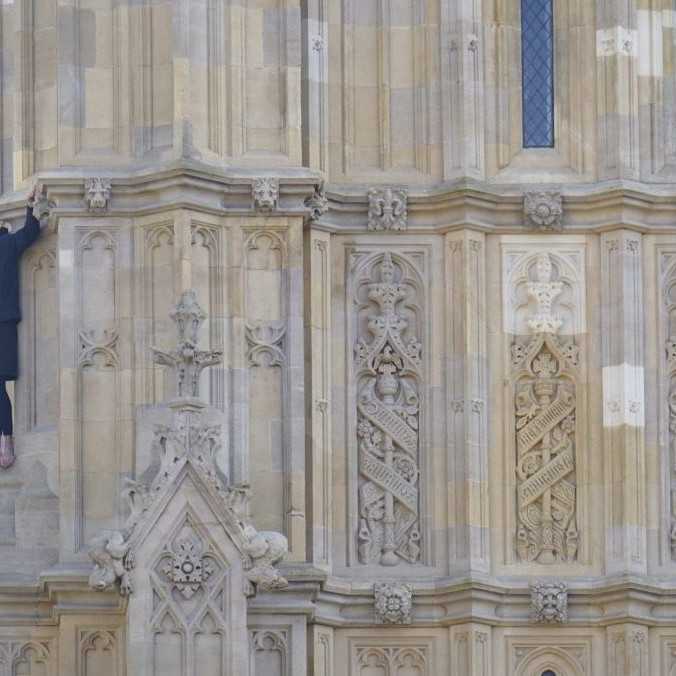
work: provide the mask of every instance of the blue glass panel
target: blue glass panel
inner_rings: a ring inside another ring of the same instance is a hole
[[[523,146],[527,148],[554,147],[554,99],[553,22],[553,0],[521,0],[522,58],[523,133]]]
[[[554,672],[550,670],[545,670],[547,671],[543,672],[541,676],[556,676],[555,672]]]

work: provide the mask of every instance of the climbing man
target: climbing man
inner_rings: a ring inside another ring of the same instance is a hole
[[[0,227],[0,468],[6,469],[14,463],[13,425],[12,406],[6,387],[6,382],[16,380],[18,373],[18,346],[17,327],[21,317],[19,298],[19,262],[22,254],[40,235],[40,221],[34,216],[33,211],[37,197],[37,186],[35,186],[28,197],[25,224],[23,228],[12,234],[6,227]]]

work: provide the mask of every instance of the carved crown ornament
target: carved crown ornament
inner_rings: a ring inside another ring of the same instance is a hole
[[[257,531],[248,520],[249,489],[247,485],[230,485],[216,461],[222,442],[221,426],[207,424],[202,417],[207,404],[198,397],[198,377],[202,369],[221,362],[221,350],[207,351],[197,350],[198,334],[206,316],[197,301],[195,291],[184,292],[170,315],[177,327],[177,347],[171,352],[153,351],[155,362],[169,367],[175,372],[177,397],[167,404],[173,412],[173,422],[169,425],[155,425],[152,447],[154,475],[148,483],[128,479],[122,495],[129,507],[130,515],[122,529],[103,532],[91,541],[89,553],[94,565],[89,581],[91,588],[102,591],[116,587],[123,596],[133,593],[134,549],[144,537],[176,489],[179,477],[189,470],[218,511],[245,563],[246,579],[258,590],[282,589],[288,584],[275,567],[288,552],[287,538],[280,533]],[[211,575],[211,565],[194,543],[184,540],[176,544],[162,570],[165,576],[186,599],[194,593]]]

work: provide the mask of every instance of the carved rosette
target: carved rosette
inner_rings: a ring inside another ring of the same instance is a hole
[[[531,600],[531,620],[536,623],[566,623],[568,618],[568,589],[566,583],[551,583],[539,582],[530,586]]]
[[[185,599],[190,599],[207,584],[207,582],[220,566],[213,555],[204,552],[205,545],[190,523],[186,522],[178,538],[172,543],[172,547],[163,554],[157,567],[157,571],[167,586],[175,590]]]
[[[555,272],[549,254],[543,253],[538,256],[532,268],[532,281],[527,285],[528,293],[535,305],[535,311],[526,322],[533,334],[529,337],[517,337],[512,346],[512,363],[515,386],[517,510],[516,550],[520,561],[536,561],[543,564],[574,561],[577,556],[579,535],[576,520],[575,446],[576,442],[576,372],[578,364],[578,349],[572,339],[566,340],[556,335],[562,325],[562,319],[555,314],[553,305],[562,292],[562,284],[554,278]]]
[[[402,231],[407,229],[407,201],[408,193],[406,189],[400,188],[384,187],[386,188],[373,188],[368,191],[369,206],[368,213],[368,229],[372,231],[391,230]]]
[[[413,590],[412,586],[408,584],[390,583],[381,583],[375,585],[374,589],[375,601],[375,619],[378,624],[409,624],[412,622]]]
[[[367,266],[365,275],[358,287],[356,301],[360,309],[359,334],[355,348],[355,368],[357,380],[357,426],[359,465],[359,519],[358,542],[360,561],[365,564],[395,565],[401,560],[413,563],[420,561],[421,537],[419,513],[419,389],[421,381],[421,345],[416,334],[419,315],[415,297],[420,289],[408,275],[408,266],[397,257],[396,263],[389,252],[371,259]]]
[[[524,214],[526,221],[538,229],[545,231],[550,230],[559,230],[563,227],[561,222],[563,210],[562,205],[562,198],[560,192],[528,192],[524,194]]]

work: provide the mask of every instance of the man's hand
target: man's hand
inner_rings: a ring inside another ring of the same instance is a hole
[[[40,186],[40,183],[35,183],[31,191],[28,196],[27,201],[28,206],[34,206],[35,202],[37,198]]]

